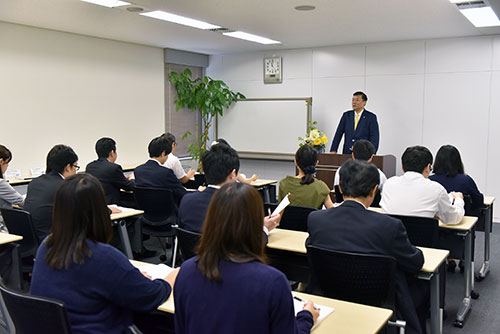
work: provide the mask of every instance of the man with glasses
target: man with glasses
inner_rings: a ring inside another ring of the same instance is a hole
[[[426,217],[432,218],[436,216],[445,224],[458,224],[462,219],[464,215],[464,202],[462,193],[456,192],[447,193],[445,188],[440,184],[429,179],[428,178],[432,170],[433,157],[430,151],[426,147],[420,146],[413,146],[407,148],[402,156],[403,175],[391,177],[385,184],[380,205],[384,212],[392,214]]]
[[[24,209],[30,213],[37,238],[41,242],[50,232],[52,221],[53,204],[56,191],[63,180],[68,177],[77,173],[80,168],[78,165],[78,157],[71,147],[62,144],[54,146],[49,152],[46,161],[46,170],[45,174],[33,179],[28,186]]]

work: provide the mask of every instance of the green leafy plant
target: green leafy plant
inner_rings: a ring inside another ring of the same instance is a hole
[[[203,126],[203,130],[199,137],[189,145],[188,151],[195,160],[199,159],[206,149],[209,138],[209,131],[217,114],[223,116],[224,110],[228,108],[240,98],[245,98],[245,96],[239,92],[235,92],[230,90],[226,83],[220,80],[215,80],[209,77],[192,79],[192,74],[190,70],[186,69],[182,73],[172,72],[169,76],[169,81],[174,87],[177,93],[177,98],[175,101],[177,111],[186,107],[192,111],[201,111]],[[182,137],[183,141],[193,134],[188,131]],[[200,162],[197,169],[200,170]]]

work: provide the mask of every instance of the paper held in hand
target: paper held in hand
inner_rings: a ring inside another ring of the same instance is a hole
[[[318,310],[319,308],[319,316],[314,326],[315,327],[336,309],[329,307],[321,305],[316,304],[314,305]],[[306,303],[306,301],[300,300],[295,297],[293,298],[295,315],[297,315],[299,312],[303,310],[303,308]]]
[[[278,214],[286,208],[290,203],[289,199],[290,193],[288,193],[282,200],[276,208],[272,213],[272,215],[274,215]]]
[[[151,264],[152,265],[143,265],[137,268],[142,272],[144,272],[150,276],[151,276],[151,279],[164,279],[170,272],[174,270],[174,269],[164,264],[159,264],[155,265]]]

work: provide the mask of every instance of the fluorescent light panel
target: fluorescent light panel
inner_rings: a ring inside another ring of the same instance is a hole
[[[273,40],[263,37],[247,33],[240,31],[236,31],[234,32],[230,32],[224,33],[222,34],[231,37],[242,39],[263,44],[281,44],[281,42]]]
[[[129,5],[131,4],[128,2],[117,0],[80,0],[82,1],[90,3],[107,7],[111,8],[120,6]]]
[[[141,13],[140,15],[146,16],[166,21],[196,28],[208,30],[209,29],[216,29],[221,27],[212,24],[197,20],[166,12],[158,10],[146,13]]]
[[[476,27],[483,27],[500,26],[500,21],[497,16],[494,12],[491,7],[483,7],[479,8],[473,8],[463,9],[459,11]]]

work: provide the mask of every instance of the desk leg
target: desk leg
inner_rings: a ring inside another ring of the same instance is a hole
[[[489,205],[486,211],[485,220],[485,225],[484,236],[484,261],[479,271],[478,280],[481,280],[485,278],[489,272],[490,262],[489,264],[490,254],[490,232],[492,227],[493,219],[492,210],[493,212],[493,206]]]
[[[120,238],[125,255],[130,259],[133,259],[133,255],[127,229],[126,225],[126,221],[122,219],[118,223],[118,229]]]
[[[471,309],[471,296],[472,284],[471,280],[472,260],[472,233],[469,231],[465,237],[465,270],[464,274],[465,292],[464,290],[465,295],[460,308],[457,314],[454,324],[457,328],[458,327],[462,328],[464,324],[466,316],[467,316]]]
[[[265,186],[263,190],[264,190],[264,203],[271,203],[270,200],[270,189],[268,184],[267,186]]]
[[[431,292],[430,301],[430,307],[431,329],[431,334],[442,334],[442,311],[440,308],[440,284],[439,267],[431,278],[430,285]]]

